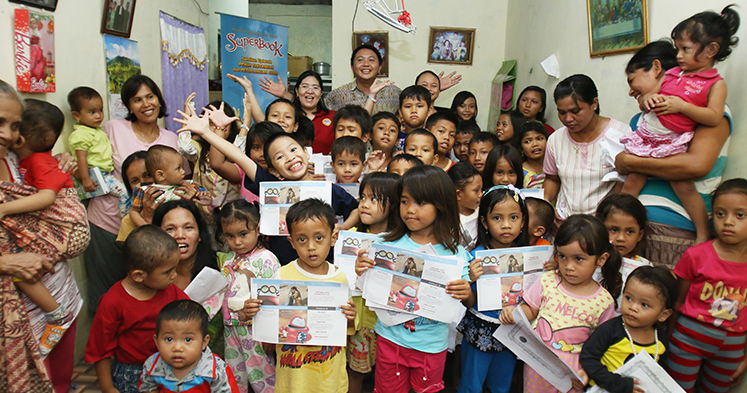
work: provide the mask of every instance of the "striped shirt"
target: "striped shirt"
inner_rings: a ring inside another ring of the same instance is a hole
[[[615,187],[615,182],[601,182],[604,176],[614,170],[613,166],[605,162],[602,148],[600,144],[608,132],[615,132],[621,135],[632,131],[628,125],[614,119],[610,119],[608,125],[600,135],[592,141],[585,143],[579,143],[572,140],[566,127],[556,130],[548,139],[544,164],[544,172],[548,175],[556,175],[560,177],[560,190],[557,197],[556,210],[560,217],[564,219],[574,214],[593,214],[601,200]]]

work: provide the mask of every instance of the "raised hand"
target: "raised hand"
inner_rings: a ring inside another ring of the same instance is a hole
[[[283,97],[287,90],[285,84],[278,74],[277,82],[272,81],[267,77],[260,79],[259,83],[262,90],[269,93],[274,96],[279,97]]]
[[[183,117],[182,119],[176,118],[172,119],[177,123],[182,124],[182,128],[176,131],[178,133],[185,132],[189,131],[199,135],[203,135],[206,133],[211,132],[209,126],[210,121],[209,118],[209,114],[210,110],[207,110],[205,115],[199,116],[194,113],[190,115],[179,110],[176,112]]]
[[[193,101],[196,96],[196,95],[195,91],[189,95],[185,101],[184,106],[184,112],[188,114],[190,114],[194,113],[194,105]]]
[[[251,91],[252,89],[252,82],[244,75],[241,79],[237,76],[231,74],[227,74],[227,77],[231,80],[240,84],[245,91]]]
[[[371,95],[375,97],[381,90],[388,86],[394,85],[394,81],[390,80],[386,80],[386,81],[380,79],[376,79],[372,85],[371,84],[370,91]]]
[[[462,74],[456,75],[456,71],[452,72],[445,77],[443,71],[438,74],[440,81],[440,90],[443,91],[460,83],[462,79]]]
[[[206,111],[206,114],[211,122],[218,128],[223,128],[229,125],[235,121],[239,120],[237,116],[229,117],[225,114],[224,109],[225,102],[221,102],[220,107],[216,108],[212,105],[210,105],[210,112]]]

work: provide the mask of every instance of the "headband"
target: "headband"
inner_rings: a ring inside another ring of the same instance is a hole
[[[507,189],[513,192],[514,194],[514,198],[515,202],[520,203],[519,198],[523,201],[525,201],[525,196],[521,191],[520,189],[517,189],[514,185],[510,184],[508,185],[497,185],[490,188],[485,194],[486,195],[492,192],[493,191],[500,189]]]

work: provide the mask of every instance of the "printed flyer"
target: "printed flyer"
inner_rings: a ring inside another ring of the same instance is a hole
[[[479,311],[497,310],[509,306],[515,306],[520,304],[525,290],[541,277],[543,271],[543,264],[552,257],[553,246],[533,246],[531,247],[522,247],[475,251],[475,258],[482,258],[483,275],[477,281],[478,300],[477,305]]]
[[[340,231],[338,235],[338,239],[334,247],[334,264],[342,269],[345,274],[350,285],[352,296],[362,296],[361,290],[355,286],[358,278],[355,272],[355,261],[360,250],[364,250],[369,248],[373,242],[379,240],[379,236],[363,232],[345,231]]]
[[[340,306],[347,303],[349,296],[348,286],[341,283],[318,281],[303,281],[264,279],[252,278],[251,283],[252,297],[262,300],[259,313],[252,319],[254,340],[267,343],[322,346],[345,346],[348,320],[342,312]]]
[[[447,323],[451,323],[456,320],[460,301],[445,293],[446,283],[462,278],[463,262],[457,259],[430,255],[406,249],[378,244],[373,244],[369,249],[369,255],[374,261],[375,267],[364,273],[363,297],[369,307],[388,309],[412,314]]]
[[[314,181],[300,181],[296,182],[288,181],[279,181],[277,182],[261,182],[260,187],[260,233],[272,236],[289,236],[288,229],[285,221],[285,217],[291,205],[299,201],[311,198],[318,198],[331,205],[331,199],[332,187],[330,182]]]

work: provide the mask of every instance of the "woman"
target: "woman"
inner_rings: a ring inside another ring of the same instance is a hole
[[[0,235],[0,287],[0,391],[47,391],[68,392],[72,378],[74,359],[76,320],[83,303],[70,267],[66,260],[56,261],[53,266],[50,259],[36,254],[24,253],[14,242],[8,242],[8,234],[4,232]],[[25,297],[21,298],[10,275],[26,280],[41,279],[57,302],[67,308],[73,316],[73,322],[57,345],[43,362],[38,352],[38,342],[46,324],[44,315],[39,308]],[[0,158],[0,180],[2,193],[17,187],[21,180],[18,170],[18,160],[16,155],[8,149],[17,140],[23,103],[13,88],[0,79]],[[71,166],[66,163],[62,166],[68,171]],[[50,273],[41,278],[44,269]],[[71,158],[67,155],[66,162]]]
[[[329,155],[331,150],[331,145],[334,140],[334,130],[332,127],[332,120],[336,111],[328,110],[322,99],[322,79],[320,75],[313,71],[304,71],[298,78],[295,87],[295,97],[293,101],[297,111],[301,111],[306,117],[313,121],[315,138],[312,146],[313,152]]]
[[[128,156],[137,151],[147,151],[152,145],[166,145],[178,150],[177,135],[159,126],[156,121],[166,115],[166,105],[160,90],[153,80],[143,75],[136,75],[129,78],[122,86],[121,99],[128,111],[126,119],[111,119],[103,126],[113,148],[114,174],[118,179],[122,179],[120,168],[123,162]],[[88,209],[88,214],[91,232],[91,242],[85,253],[85,262],[88,281],[88,307],[91,312],[95,313],[99,298],[115,283],[127,276],[120,249],[115,245],[121,223],[121,219],[116,208],[117,198],[109,194],[91,199]]]
[[[606,138],[616,138],[631,131],[629,126],[619,121],[600,115],[599,103],[597,89],[592,79],[585,75],[577,74],[569,77],[559,83],[553,93],[558,112],[558,117],[564,126],[550,136],[547,143],[544,164],[544,170],[547,176],[544,184],[545,199],[550,202],[557,200],[556,205],[557,216],[562,220],[574,214],[593,214],[601,200],[621,183],[601,181],[604,176],[614,170],[612,166],[604,163],[602,151],[600,144]]]
[[[676,197],[669,184],[670,180],[695,179],[697,188],[704,199],[709,210],[711,205],[710,194],[721,181],[721,176],[726,165],[731,129],[731,116],[728,106],[725,115],[720,125],[715,127],[697,126],[687,152],[664,158],[644,158],[622,153],[616,157],[615,164],[617,171],[622,174],[634,172],[650,175],[645,187],[638,197],[648,210],[647,246],[644,252],[645,257],[673,268],[679,260],[685,250],[694,244],[695,236],[694,226]],[[638,99],[656,87],[664,76],[667,69],[677,66],[677,51],[669,41],[657,41],[647,45],[632,57],[626,68],[627,79],[630,86],[629,96]],[[639,113],[631,121],[631,127],[637,128],[641,117]]]
[[[177,277],[174,282],[180,289],[185,289],[196,275],[206,266],[218,270],[217,257],[211,246],[211,241],[206,222],[195,203],[187,200],[178,200],[164,203],[155,210],[153,217],[153,224],[162,228],[176,240],[179,246],[180,256],[180,261],[177,267]]]
[[[438,111],[448,111],[450,108],[438,107],[435,106],[435,100],[439,97],[441,89],[441,81],[438,75],[431,70],[427,70],[422,72],[416,77],[415,84],[424,87],[429,90],[431,97],[431,106],[428,115],[434,114]]]

